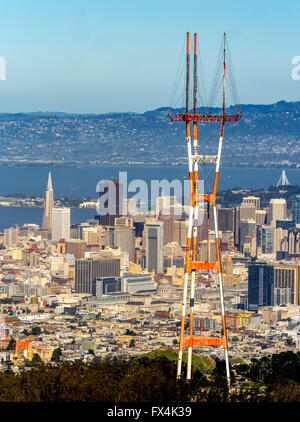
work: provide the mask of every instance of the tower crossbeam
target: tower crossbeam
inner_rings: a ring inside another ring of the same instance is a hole
[[[228,122],[238,122],[242,117],[242,113],[238,113],[231,115],[225,114],[184,114],[178,113],[180,114],[175,114],[169,113],[168,115],[171,121],[180,121],[191,122],[189,121],[198,122],[223,122],[221,121]]]

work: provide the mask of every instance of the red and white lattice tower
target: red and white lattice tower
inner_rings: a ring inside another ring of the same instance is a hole
[[[197,115],[197,34],[194,34],[193,111],[189,110],[190,61],[190,40],[189,33],[187,33],[186,54],[186,82],[185,99],[186,105],[184,113],[174,114],[169,114],[171,121],[182,121],[186,123],[186,137],[190,193],[190,202],[188,222],[188,227],[183,294],[177,374],[177,379],[181,378],[183,354],[183,348],[188,347],[186,379],[191,380],[192,352],[194,346],[223,346],[226,365],[226,377],[230,388],[230,375],[227,334],[225,313],[223,292],[222,271],[219,236],[217,218],[216,197],[220,166],[224,130],[225,122],[237,122],[242,118],[242,113],[226,114],[225,89],[226,65],[226,37],[224,33],[223,50],[222,93],[222,110],[220,114],[205,113]],[[222,336],[216,337],[194,336],[194,302],[196,275],[198,270],[211,271],[216,271],[219,285],[222,320]],[[213,208],[214,228],[217,258],[215,262],[203,261],[197,261],[197,241],[199,204],[204,202]],[[216,155],[202,155],[198,154],[197,122],[220,122],[220,128],[218,149]],[[210,163],[215,166],[214,180],[212,192],[208,193],[199,193],[199,184],[198,165]],[[190,284],[190,290],[188,333],[185,332],[185,325],[188,290]],[[191,121],[193,126],[191,135]]]

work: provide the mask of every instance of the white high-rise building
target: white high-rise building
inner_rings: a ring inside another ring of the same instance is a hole
[[[275,227],[276,225],[276,220],[281,220],[286,219],[286,200],[281,198],[275,198],[270,200],[270,221],[271,225]]]
[[[5,229],[4,230],[4,244],[6,248],[12,247],[17,245],[16,244],[19,242],[19,230],[18,226],[17,226]]]
[[[170,215],[181,216],[182,211],[182,207],[180,203],[178,203],[176,196],[160,196],[156,198],[156,216],[158,216],[161,212],[162,214],[163,215]]]
[[[58,241],[61,239],[70,240],[70,208],[53,208],[52,215],[52,240],[54,241]]]
[[[259,197],[251,196],[246,196],[248,197],[243,197],[243,204],[253,204],[255,206],[256,210],[260,210],[260,199]]]

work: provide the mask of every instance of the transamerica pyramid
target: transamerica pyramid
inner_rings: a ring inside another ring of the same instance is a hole
[[[43,216],[42,229],[48,229],[48,235],[51,235],[52,227],[52,210],[54,206],[53,191],[52,187],[51,172],[49,172],[48,179],[48,183],[46,191],[45,202],[44,214]]]

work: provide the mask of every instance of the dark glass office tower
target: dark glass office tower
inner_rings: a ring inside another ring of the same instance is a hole
[[[258,309],[258,306],[273,306],[274,275],[274,267],[271,265],[269,265],[265,262],[257,262],[249,264],[248,269],[248,311],[254,311]]]
[[[95,216],[101,226],[113,226],[115,218],[120,217],[123,213],[123,185],[116,179],[108,179],[100,182],[97,186],[97,190],[99,193],[99,206],[101,202],[101,208],[107,210],[106,214],[101,213]]]
[[[148,222],[146,225],[146,263],[148,271],[151,272],[154,270],[156,274],[163,273],[163,222],[159,221],[160,222]]]
[[[75,293],[88,293],[93,294],[94,290],[94,285],[96,278],[101,277],[120,277],[120,258],[104,258],[102,259],[83,259],[75,260]]]
[[[234,208],[219,208],[218,211],[218,218],[219,230],[224,231],[234,231],[234,226],[235,212]]]
[[[264,225],[260,226],[261,225],[257,226],[257,246],[261,247],[262,253],[265,254],[272,254],[274,251],[274,228],[271,226]]]

